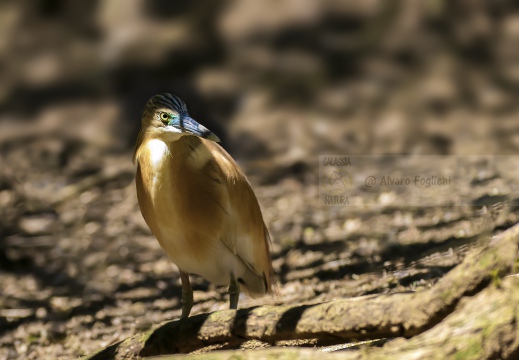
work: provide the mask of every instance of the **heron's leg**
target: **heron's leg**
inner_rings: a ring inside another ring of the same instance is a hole
[[[189,315],[193,305],[193,291],[190,283],[189,274],[179,269],[182,286],[182,311],[181,318],[187,318]]]
[[[230,279],[230,283],[228,291],[230,296],[230,309],[237,309],[240,291],[240,289],[239,285],[236,281],[233,274],[231,272]]]

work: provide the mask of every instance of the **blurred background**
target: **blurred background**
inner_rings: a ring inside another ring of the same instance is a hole
[[[35,133],[63,131],[81,141],[95,141],[107,151],[125,151],[132,147],[139,125],[142,108],[149,97],[160,91],[174,92],[185,99],[193,116],[219,133],[234,155],[246,160],[261,159],[274,163],[305,161],[325,152],[366,154],[377,153],[509,153],[517,151],[519,123],[514,124],[519,84],[519,16],[513,1],[362,1],[323,1],[303,6],[296,1],[269,1],[254,5],[231,1],[206,3],[201,1],[129,0],[123,5],[116,0],[93,1],[80,5],[61,0],[3,1],[0,10],[1,37],[0,48],[1,63],[0,106],[3,138],[16,130]]]
[[[313,248],[303,253],[321,253],[319,267],[333,259],[324,257],[341,250],[344,259],[373,257],[374,264],[382,263],[379,252],[387,235],[359,236],[362,251],[343,245],[348,234],[374,228],[368,221],[361,223],[346,209],[317,209],[318,156],[328,154],[516,154],[519,146],[519,3],[509,0],[405,0],[325,1],[303,2],[293,0],[243,1],[94,0],[81,2],[58,0],[0,1],[0,339],[6,357],[42,358],[42,343],[53,356],[85,353],[148,327],[134,320],[145,313],[154,323],[178,315],[179,283],[169,284],[179,276],[150,236],[138,210],[134,193],[131,157],[143,107],[150,96],[160,92],[174,92],[186,101],[191,116],[216,133],[252,179],[274,236],[275,267],[285,285],[292,280],[289,303],[328,293],[335,285],[317,291],[302,287],[306,275],[290,275],[302,253],[290,253],[287,248],[332,241],[333,246]],[[223,300],[206,282],[198,281],[198,312],[225,307]],[[343,263],[337,273],[323,273],[340,280],[351,270]],[[409,225],[407,218],[399,213],[399,224]],[[130,318],[121,320],[120,308]],[[282,259],[293,255],[293,264]],[[389,238],[399,238],[392,229]]]

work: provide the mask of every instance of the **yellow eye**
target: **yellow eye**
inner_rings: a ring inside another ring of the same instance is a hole
[[[166,113],[161,113],[160,116],[160,120],[161,118],[162,122],[166,123],[169,122],[169,115]]]

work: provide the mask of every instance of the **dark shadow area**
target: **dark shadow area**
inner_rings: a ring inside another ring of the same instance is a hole
[[[201,315],[192,316],[188,319],[181,319],[177,321],[170,322],[155,330],[153,334],[147,339],[145,344],[139,355],[143,357],[183,353],[182,348],[177,348],[178,344],[187,349],[190,349],[190,342],[194,340],[187,337],[183,338],[182,334],[190,334],[197,333],[204,323],[210,314],[199,314]],[[176,332],[183,341],[168,342],[161,338],[162,334],[170,334]],[[171,330],[176,329],[180,330],[184,329],[184,331]],[[170,348],[168,343],[172,345]]]
[[[283,313],[283,314],[279,320],[276,325],[277,328],[281,329],[288,334],[293,333],[299,321],[307,309],[311,308],[316,305],[303,305],[290,309]]]

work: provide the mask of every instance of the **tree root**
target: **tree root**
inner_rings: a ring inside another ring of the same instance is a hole
[[[220,311],[169,322],[152,331],[131,337],[84,359],[93,360],[118,359],[136,359],[141,356],[186,353],[214,344],[222,343],[237,344],[254,339],[271,343],[281,340],[304,339],[319,339],[339,343],[369,339],[403,337],[412,339],[391,341],[381,350],[375,348],[349,352],[341,352],[341,358],[363,359],[369,353],[377,358],[400,359],[406,354],[423,350],[426,358],[431,354],[464,349],[469,354],[497,354],[501,356],[517,352],[519,344],[519,331],[515,328],[519,290],[519,280],[512,279],[500,280],[503,276],[511,273],[515,264],[519,234],[518,224],[495,238],[488,247],[468,255],[463,262],[451,271],[432,288],[423,292],[367,296],[315,304],[292,306],[262,306],[248,309]],[[494,349],[482,344],[482,338],[507,339],[507,346]],[[268,352],[285,351],[304,357],[309,350],[296,349],[284,350],[265,350],[264,358],[269,357]],[[486,288],[481,294],[460,304],[463,297],[477,294]],[[478,328],[483,330],[477,337],[472,336]],[[334,354],[319,354],[325,359]],[[484,297],[483,301],[475,302],[478,297]],[[221,352],[224,359],[227,352]]]

